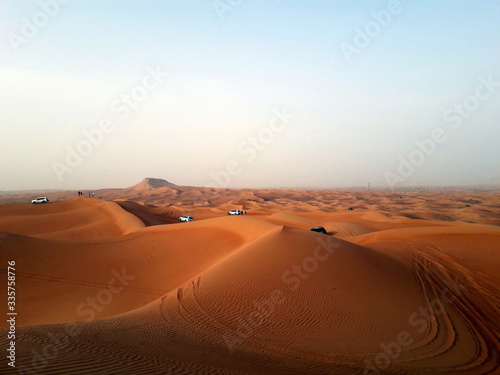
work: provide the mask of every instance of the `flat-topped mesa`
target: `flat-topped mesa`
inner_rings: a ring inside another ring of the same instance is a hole
[[[145,178],[144,180],[137,184],[131,187],[134,189],[140,190],[144,190],[148,189],[148,190],[166,187],[176,186],[176,185],[166,180],[157,178]]]

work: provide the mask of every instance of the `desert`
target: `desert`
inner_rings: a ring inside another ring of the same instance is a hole
[[[49,204],[28,204],[25,194],[1,196],[0,232],[1,283],[7,283],[7,263],[15,260],[15,338],[16,370],[26,374],[418,374],[490,374],[498,372],[499,354],[498,324],[500,297],[498,286],[500,265],[499,192],[470,190],[411,192],[281,189],[218,189],[178,186],[164,180],[148,178],[130,188],[95,190],[95,197],[79,196],[74,192],[48,192]],[[1,344],[9,349],[10,321],[2,320]],[[178,216],[193,215],[194,222],[180,223]],[[325,227],[327,235],[309,231],[315,226]],[[226,215],[232,209],[246,210],[246,215]]]
[[[500,2],[496,0],[469,1],[343,0],[190,0],[84,0],[0,0],[0,375],[500,375],[500,64]]]

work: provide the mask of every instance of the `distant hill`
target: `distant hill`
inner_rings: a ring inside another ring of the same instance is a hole
[[[166,180],[157,178],[145,178],[144,180],[137,184],[129,188],[129,189],[138,190],[148,190],[160,188],[165,187],[167,187],[178,186]]]

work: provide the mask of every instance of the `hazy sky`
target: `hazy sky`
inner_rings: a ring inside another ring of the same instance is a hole
[[[181,185],[236,187],[333,187],[356,186],[452,185],[481,183],[500,177],[500,5],[499,1],[314,1],[244,0],[72,1],[52,0],[32,1],[4,0],[0,2],[0,190],[45,188],[78,189],[131,186],[145,177],[159,177]]]

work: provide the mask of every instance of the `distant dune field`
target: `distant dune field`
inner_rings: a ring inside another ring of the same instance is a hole
[[[146,180],[131,188],[95,190],[95,198],[79,197],[73,192],[48,192],[49,204],[29,205],[30,195],[11,195],[0,198],[0,283],[7,286],[7,261],[16,261],[16,369],[8,373],[39,374],[484,374],[500,374],[500,198],[498,192],[446,191],[404,193],[321,190],[236,190],[181,187],[159,180]],[[8,322],[2,318],[0,341],[2,350],[1,369],[7,369]],[[179,223],[178,216],[193,215],[194,222]],[[227,216],[230,209],[246,210],[246,215]],[[316,225],[325,227],[327,235],[308,230]],[[4,317],[8,311],[6,302],[2,302]]]

